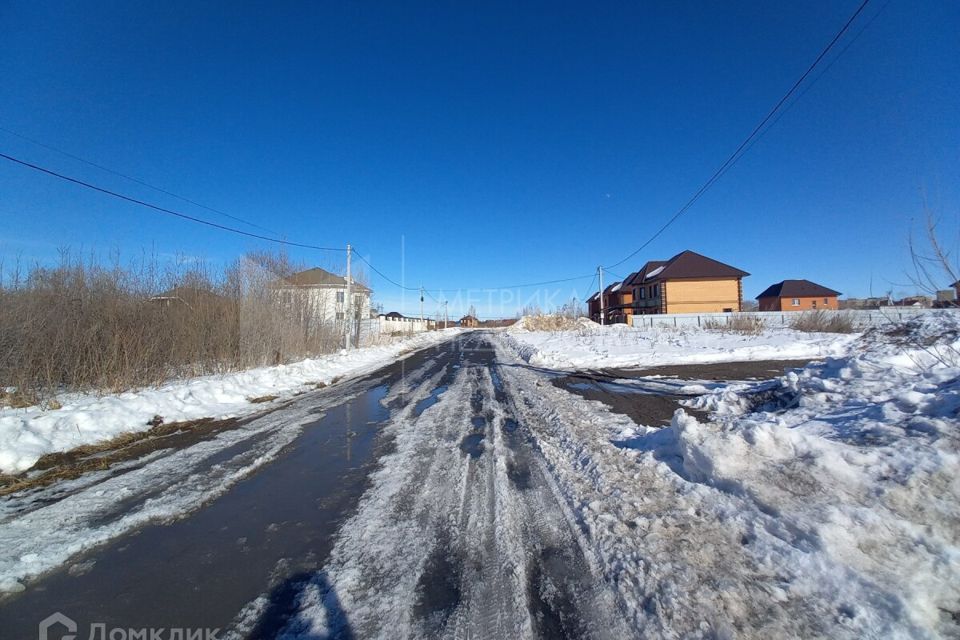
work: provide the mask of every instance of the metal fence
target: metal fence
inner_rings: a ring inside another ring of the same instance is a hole
[[[766,326],[789,326],[791,322],[803,313],[812,312],[741,312],[739,313],[695,313],[636,315],[632,316],[632,326],[641,327],[670,326],[674,327],[691,326],[700,326],[729,323],[733,317],[758,317]],[[824,313],[850,314],[857,326],[863,328],[907,321],[920,315],[932,313],[947,313],[960,314],[960,309],[951,309],[947,310],[904,307],[889,307],[873,310],[856,310],[824,311]]]

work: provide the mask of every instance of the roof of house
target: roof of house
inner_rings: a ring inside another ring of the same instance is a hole
[[[175,287],[169,290],[151,297],[150,299],[155,301],[160,300],[179,300],[191,304],[198,301],[207,300],[218,300],[223,297],[211,290],[186,285]]]
[[[630,275],[625,281],[628,286],[633,285],[640,285],[647,279],[649,274],[656,269],[661,267],[667,263],[664,261],[648,261],[640,270]]]
[[[734,267],[691,251],[686,250],[673,257],[664,264],[662,271],[657,272],[655,268],[652,272],[647,274],[647,278],[656,276],[661,279],[711,277],[744,277],[751,274]]]
[[[957,288],[955,287],[960,287],[960,280],[957,281],[949,285],[951,287]]]
[[[840,292],[828,288],[804,279],[798,280],[785,280],[779,283],[772,285],[756,297],[757,299],[771,297],[826,297],[839,296]]]
[[[459,322],[463,322],[469,320],[478,320],[477,318],[473,316],[468,314],[460,318]]]
[[[330,287],[346,287],[346,277],[337,275],[318,267],[314,267],[291,275],[283,279],[283,283],[294,286],[311,287],[309,286]],[[368,287],[353,280],[351,287],[356,288],[358,292],[371,291]]]
[[[392,311],[382,315],[387,318],[404,318],[404,317],[401,313],[394,311]]]
[[[591,302],[596,301],[599,297],[599,292],[595,292],[588,298],[586,302]]]
[[[604,290],[604,294],[609,294],[613,293],[619,289],[621,282],[614,282],[607,286]]]
[[[639,285],[655,279],[695,278],[714,277],[740,278],[750,275],[749,273],[689,250],[685,250],[666,261],[649,261],[638,271],[630,275],[624,282],[628,285]]]

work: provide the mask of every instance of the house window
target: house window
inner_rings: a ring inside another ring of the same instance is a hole
[[[793,298],[792,301],[792,306],[800,306],[800,302],[799,298]]]
[[[343,303],[345,299],[345,292],[341,291],[337,291],[336,294],[336,302],[339,303]]]
[[[652,286],[651,291],[651,297],[655,298],[659,296],[659,286],[660,285],[656,284]]]
[[[336,319],[339,320],[343,320],[344,318],[344,313],[342,312],[336,312]]]
[[[646,289],[642,287],[639,290],[639,299],[643,300],[644,299],[646,298]]]
[[[829,304],[829,302],[828,298],[824,298],[823,301],[824,304]]]
[[[354,300],[354,306],[360,309],[363,305],[363,296],[361,295],[355,295]]]

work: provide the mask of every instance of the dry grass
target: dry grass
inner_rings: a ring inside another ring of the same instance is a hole
[[[95,258],[80,261],[64,251],[57,267],[34,266],[21,275],[19,268],[0,273],[0,389],[14,389],[0,393],[0,405],[18,407],[35,405],[63,391],[117,391],[158,384],[173,378],[219,373],[288,362],[337,350],[343,342],[342,329],[334,326],[307,296],[281,296],[275,287],[279,278],[299,269],[282,255],[250,254],[226,268],[215,270],[197,262],[163,267],[154,259],[121,265],[117,260],[107,265]],[[177,295],[157,300],[157,294],[176,288]]]
[[[735,333],[746,335],[758,335],[762,333],[765,326],[763,320],[759,317],[740,314],[731,314],[723,321],[711,319],[706,320],[703,324],[704,329]]]
[[[857,328],[852,315],[838,311],[824,310],[808,311],[799,314],[791,319],[790,327],[795,330],[806,332],[851,333],[855,332]]]
[[[257,397],[247,398],[248,402],[255,404],[266,403],[271,402],[275,400],[280,396],[276,395],[265,395]]]
[[[238,419],[215,420],[208,417],[200,420],[160,424],[146,431],[125,433],[107,441],[78,447],[66,452],[53,453],[42,456],[30,470],[17,475],[0,474],[0,496],[26,490],[50,485],[56,482],[77,478],[90,471],[105,470],[118,462],[137,458],[162,447],[170,446],[169,438],[180,435],[198,438],[211,435],[236,425]]]

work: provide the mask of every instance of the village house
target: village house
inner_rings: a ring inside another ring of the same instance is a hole
[[[738,312],[742,310],[742,281],[749,273],[694,252],[687,249],[666,261],[648,261],[643,268],[626,279],[623,286],[631,291],[633,314]]]
[[[805,311],[823,309],[835,310],[839,308],[838,297],[841,293],[810,281],[802,280],[785,280],[770,286],[757,297],[759,311]]]
[[[466,315],[458,321],[458,325],[463,328],[475,328],[479,326],[479,320],[475,317],[471,315]]]
[[[303,304],[321,322],[345,322],[349,312],[356,321],[370,317],[371,299],[372,290],[351,278],[351,291],[352,303],[348,309],[346,297],[347,281],[345,277],[331,273],[321,268],[312,268],[284,278],[274,284],[274,288],[279,292],[284,302],[291,303],[295,302]]]

